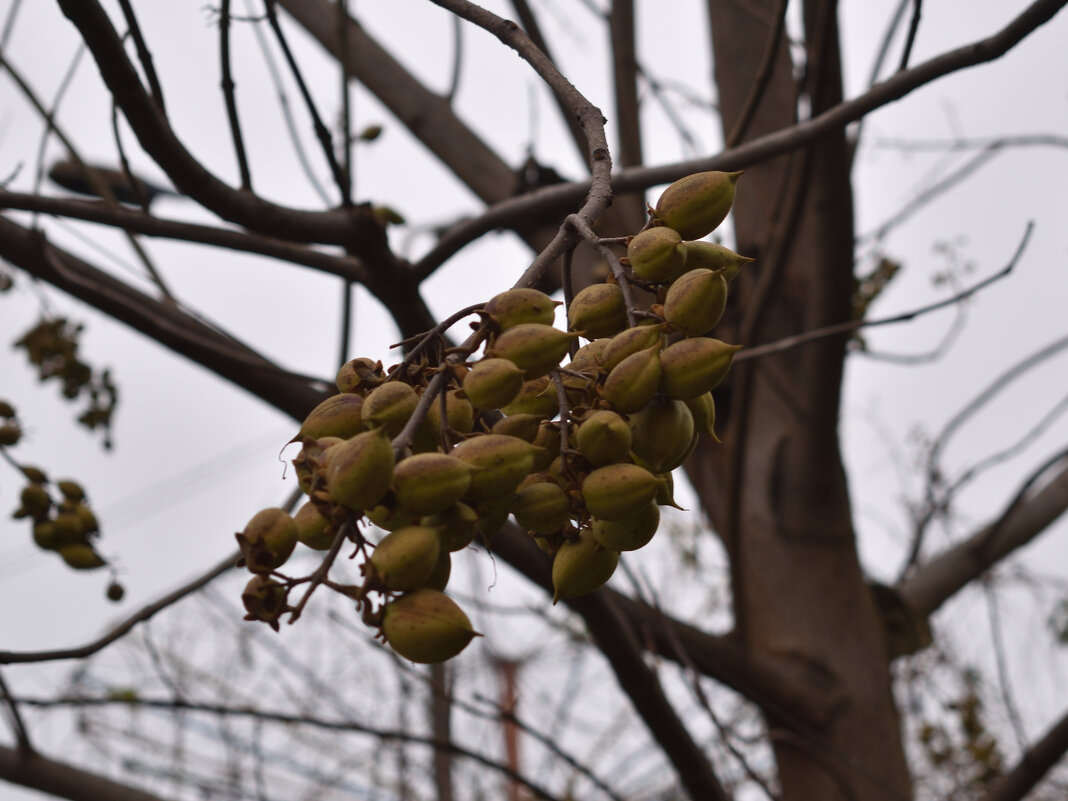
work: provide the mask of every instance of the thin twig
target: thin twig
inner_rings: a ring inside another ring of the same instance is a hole
[[[899,71],[903,71],[907,69],[910,56],[916,37],[921,16],[922,8],[922,0],[912,0],[913,10],[906,41],[903,51],[899,67]]]
[[[219,21],[221,73],[221,85],[224,95],[231,134],[241,177],[241,188],[246,191],[252,191],[250,171],[237,110],[235,86],[232,76],[230,53],[230,0],[222,0]]]
[[[129,29],[130,34],[134,41],[139,60],[145,73],[153,99],[161,114],[166,115],[162,89],[155,70],[152,56],[145,41],[129,0],[120,0],[120,4]]]
[[[782,44],[788,0],[779,0],[779,4],[775,12],[775,23],[766,44],[760,65],[754,78],[752,87],[730,133],[725,142],[725,148],[731,148],[741,142],[770,82],[774,66]]]
[[[12,695],[5,680],[0,671],[0,690],[11,717],[12,728],[15,734],[17,746],[20,752],[29,753],[34,751],[28,731],[15,699]]]

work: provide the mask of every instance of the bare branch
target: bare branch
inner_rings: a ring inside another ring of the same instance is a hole
[[[0,652],[0,664],[19,664],[84,658],[101,650],[122,637],[130,631],[138,624],[149,620],[159,612],[169,607],[208,584],[216,578],[234,567],[240,553],[234,553],[229,555],[223,560],[198,577],[156,601],[147,605],[114,627],[100,638],[82,646],[66,649],[32,652]]]
[[[31,788],[50,795],[75,801],[165,801],[159,797],[127,785],[120,784],[104,777],[46,757],[36,752],[27,752],[0,746],[0,778],[11,783]]]
[[[906,41],[899,66],[899,70],[903,70],[907,69],[909,59],[914,43],[922,13],[922,0],[912,0],[913,10]]]
[[[1029,749],[1023,753],[1016,766],[999,780],[990,792],[979,801],[1022,801],[1025,797],[1068,752],[1068,713],[1048,730],[1046,734]]]
[[[918,614],[928,616],[961,589],[1018,548],[1027,544],[1043,532],[1068,509],[1068,464],[1063,464],[1041,489],[1032,494],[1027,490],[1059,462],[1063,463],[1068,456],[1068,452],[1062,451],[1031,475],[1015,499],[997,521],[981,529],[965,540],[915,568],[912,575],[898,583],[897,588],[910,607]]]
[[[251,177],[236,104],[235,85],[232,76],[230,53],[230,0],[222,0],[219,22],[221,72],[221,87],[224,94],[230,128],[241,177],[241,189],[252,192]]]
[[[775,23],[769,36],[762,60],[749,94],[732,130],[727,137],[725,143],[726,148],[733,148],[741,142],[756,111],[773,74],[773,68],[779,53],[785,53],[783,37],[788,0],[780,0],[779,5],[775,12]]]
[[[26,753],[34,751],[30,738],[27,727],[20,712],[17,701],[12,695],[6,682],[0,672],[0,692],[7,707],[11,721],[12,728],[15,734],[18,750]]]

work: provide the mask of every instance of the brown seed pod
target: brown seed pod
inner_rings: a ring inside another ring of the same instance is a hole
[[[660,518],[659,508],[655,500],[649,502],[636,513],[620,520],[610,521],[593,518],[591,523],[593,536],[604,548],[619,552],[636,550],[646,545],[653,537],[658,529]]]
[[[467,439],[454,448],[450,455],[476,468],[471,475],[470,485],[466,497],[476,502],[499,498],[512,493],[526,475],[532,471],[536,455],[541,449],[517,437],[488,434]]]
[[[600,410],[588,415],[582,422],[577,433],[577,444],[580,451],[593,465],[599,467],[622,461],[626,459],[630,450],[632,437],[630,428],[626,420],[614,411]]]
[[[267,508],[256,513],[248,523],[243,531],[236,536],[243,557],[251,573],[269,573],[284,564],[292,553],[298,540],[298,528],[296,522],[285,510],[278,508]]]
[[[694,425],[696,433],[704,433],[710,435],[715,441],[720,442],[714,431],[715,421],[715,405],[711,391],[710,391],[684,401],[690,410],[694,420]]]
[[[478,633],[474,631],[469,620],[460,607],[443,593],[434,589],[424,588],[407,594],[387,604],[383,611],[382,632],[390,646],[402,657],[418,663],[437,663],[446,661],[460,653]]]
[[[364,402],[361,396],[353,394],[342,394],[329,397],[314,408],[304,420],[297,434],[290,442],[301,442],[307,438],[337,437],[347,439],[365,430],[361,412]]]
[[[612,369],[604,384],[604,397],[615,411],[626,414],[637,411],[650,402],[655,395],[661,383],[660,343],[628,356]]]
[[[636,513],[655,497],[657,489],[665,481],[642,468],[630,463],[619,463],[596,469],[588,475],[582,484],[582,495],[590,515],[605,520],[620,520]]]
[[[490,357],[508,359],[525,372],[525,376],[528,381],[544,376],[553,368],[557,366],[567,353],[572,341],[578,337],[578,333],[561,331],[550,325],[534,323],[524,323],[508,329],[495,339],[494,343],[485,353]]]
[[[106,566],[106,562],[90,545],[82,543],[60,547],[56,551],[66,564],[70,567],[77,570],[90,570]]]
[[[628,422],[632,437],[631,451],[651,472],[656,474],[668,472],[681,464],[691,450],[694,436],[694,423],[692,415],[685,403],[669,398],[662,398],[652,402],[642,409],[630,415]]]
[[[364,400],[362,410],[363,426],[368,429],[373,428],[384,427],[390,438],[396,437],[408,422],[418,402],[418,395],[411,386],[401,381],[388,381],[371,391]]]
[[[396,464],[393,473],[393,487],[398,507],[418,515],[431,515],[445,510],[463,498],[470,487],[472,466],[454,456],[433,452],[413,455]]]
[[[369,358],[361,357],[352,360],[343,365],[338,371],[336,378],[336,385],[340,393],[355,393],[363,395],[386,381],[387,377],[383,371],[381,361],[373,361]]]
[[[655,217],[665,225],[676,230],[684,241],[700,239],[713,231],[726,217],[733,203],[737,178],[741,176],[742,172],[729,172],[711,171],[693,174],[680,179],[669,186],[661,195],[655,207]]]
[[[525,372],[508,359],[498,358],[486,358],[475,364],[463,379],[463,391],[475,408],[486,410],[501,409],[515,399],[523,386]]]

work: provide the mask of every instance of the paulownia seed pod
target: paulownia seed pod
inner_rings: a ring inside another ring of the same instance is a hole
[[[682,242],[682,248],[686,255],[685,269],[689,270],[704,268],[716,271],[721,271],[725,280],[730,284],[743,266],[754,261],[754,259],[740,255],[720,244],[705,241]]]
[[[460,607],[443,593],[434,589],[424,588],[407,594],[387,604],[383,611],[382,631],[388,643],[400,656],[418,663],[436,663],[445,661],[460,653],[478,633],[474,631],[469,620]]]
[[[659,343],[663,329],[663,324],[647,324],[625,329],[608,341],[603,349],[600,360],[602,368],[606,371],[610,371],[625,358],[639,351],[647,349]]]
[[[650,402],[655,395],[661,382],[660,345],[658,343],[651,347],[628,356],[612,369],[604,384],[604,397],[616,411],[623,413],[635,412]]]
[[[693,174],[680,179],[669,186],[661,195],[656,204],[655,217],[665,225],[677,231],[684,241],[700,239],[713,231],[726,217],[733,203],[736,182],[741,172],[729,172],[712,171]]]
[[[298,527],[294,520],[285,510],[278,508],[267,508],[256,513],[242,532],[236,535],[243,556],[251,573],[268,573],[284,564],[292,553],[298,540]]]
[[[463,390],[470,402],[478,409],[500,409],[513,401],[520,392],[524,382],[524,371],[508,359],[498,358],[488,358],[476,363],[463,379]]]
[[[464,497],[470,487],[472,468],[469,464],[453,456],[435,452],[417,454],[403,460],[396,465],[393,472],[393,486],[398,506],[417,515],[431,515],[445,510]]]
[[[728,290],[726,281],[722,275],[707,269],[702,268],[689,271],[673,283],[668,290],[664,304],[664,317],[675,329],[690,337],[702,335],[712,329],[720,320],[726,308]]]
[[[379,428],[358,435],[332,447],[325,472],[327,493],[332,500],[353,510],[358,511],[374,507],[385,496],[392,480],[394,456],[389,436],[384,429]]]
[[[556,483],[549,481],[542,481],[529,484],[518,491],[512,501],[510,509],[518,524],[526,530],[541,533],[546,533],[558,530],[568,522],[571,510],[569,498],[564,490]]]
[[[476,468],[472,473],[469,487],[466,497],[475,501],[489,500],[512,493],[526,475],[532,471],[536,455],[541,449],[516,437],[488,434],[466,440],[455,447],[450,455]]]
[[[404,591],[419,588],[431,576],[437,564],[441,550],[437,530],[431,527],[413,526],[399,529],[387,535],[376,547],[369,560],[375,576],[387,590]]]
[[[557,366],[567,353],[572,341],[578,337],[578,333],[561,331],[550,325],[533,323],[524,323],[508,329],[496,338],[491,348],[486,351],[488,356],[507,359],[523,370],[528,381],[544,376],[552,369]]]
[[[478,513],[468,505],[461,502],[437,514],[423,517],[420,521],[420,525],[433,527],[438,531],[440,547],[444,552],[454,552],[467,547],[474,539],[477,533],[476,526],[479,521]]]
[[[626,307],[621,289],[617,284],[602,283],[589,285],[576,294],[568,308],[568,323],[571,330],[579,332],[588,340],[613,336],[627,325]]]
[[[320,513],[314,504],[308,502],[303,505],[294,516],[294,520],[297,526],[297,537],[299,542],[314,550],[324,551],[330,548],[336,536],[336,532],[330,525],[330,521]]]
[[[578,540],[570,540],[563,542],[557,551],[553,561],[552,578],[554,587],[553,604],[560,599],[580,596],[596,590],[609,580],[618,565],[619,553],[602,547],[594,538],[589,529],[581,529]]]
[[[696,397],[715,388],[727,376],[735,353],[740,350],[742,346],[730,345],[716,339],[701,337],[692,337],[675,343],[664,350],[660,355],[662,370],[661,388],[670,397],[681,400]]]
[[[628,422],[632,437],[631,451],[651,472],[656,474],[668,472],[679,466],[689,453],[693,443],[694,423],[692,415],[685,403],[669,398],[663,398],[654,401],[630,416]]]
[[[396,437],[408,422],[418,402],[418,396],[413,387],[401,381],[389,381],[372,390],[363,401],[362,416],[364,428],[373,428],[384,427],[390,438]]]
[[[576,434],[578,449],[596,467],[604,466],[625,460],[630,450],[632,438],[631,430],[627,422],[618,413],[608,410],[600,410],[588,415],[582,422]]]
[[[555,307],[560,304],[541,291],[529,288],[515,288],[497,295],[488,302],[484,309],[503,331],[507,330],[521,324],[540,324],[551,325],[555,317]]]
[[[365,430],[361,412],[364,402],[361,396],[353,394],[341,394],[329,397],[314,408],[305,418],[298,433],[290,442],[301,442],[306,438],[338,437],[345,440]]]
[[[685,271],[685,251],[681,248],[682,238],[677,231],[670,227],[658,226],[642,231],[631,239],[628,245],[627,257],[631,268],[638,277],[648,282],[661,283],[673,281]]]
[[[649,502],[636,513],[621,520],[610,521],[594,518],[591,525],[594,538],[605,548],[619,552],[636,550],[647,545],[658,529],[660,518],[659,508],[655,500]]]
[[[606,520],[619,520],[635,514],[656,497],[657,488],[665,481],[643,468],[630,463],[619,463],[599,468],[590,473],[583,482],[581,491],[587,508],[592,516]]]

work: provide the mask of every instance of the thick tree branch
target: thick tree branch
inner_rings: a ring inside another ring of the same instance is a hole
[[[992,790],[980,799],[980,801],[1022,801],[1028,794],[1068,752],[1068,713],[1051,727],[1043,737],[1022,754],[1016,765],[995,784]]]
[[[36,752],[26,752],[0,746],[0,779],[54,796],[72,801],[164,801],[162,798],[127,785],[120,784],[104,777],[46,757]]]
[[[1060,470],[1039,490],[1012,503],[1001,519],[983,528],[964,541],[916,567],[912,575],[900,582],[897,587],[904,599],[918,615],[929,616],[965,586],[1017,549],[1029,543],[1042,533],[1068,509],[1068,465],[1062,456]]]
[[[1029,34],[1048,21],[1067,4],[1068,0],[1038,0],[995,35],[935,57],[906,71],[898,73],[855,98],[841,103],[811,119],[754,139],[711,157],[652,167],[624,168],[613,175],[612,183],[615,193],[632,192],[671,182],[691,173],[701,171],[746,168],[807,145],[945,75],[999,58]],[[478,217],[456,226],[416,264],[417,273],[428,273],[466,245],[489,231],[510,227],[533,216],[564,215],[581,199],[590,186],[584,181],[546,187],[493,205]]]

